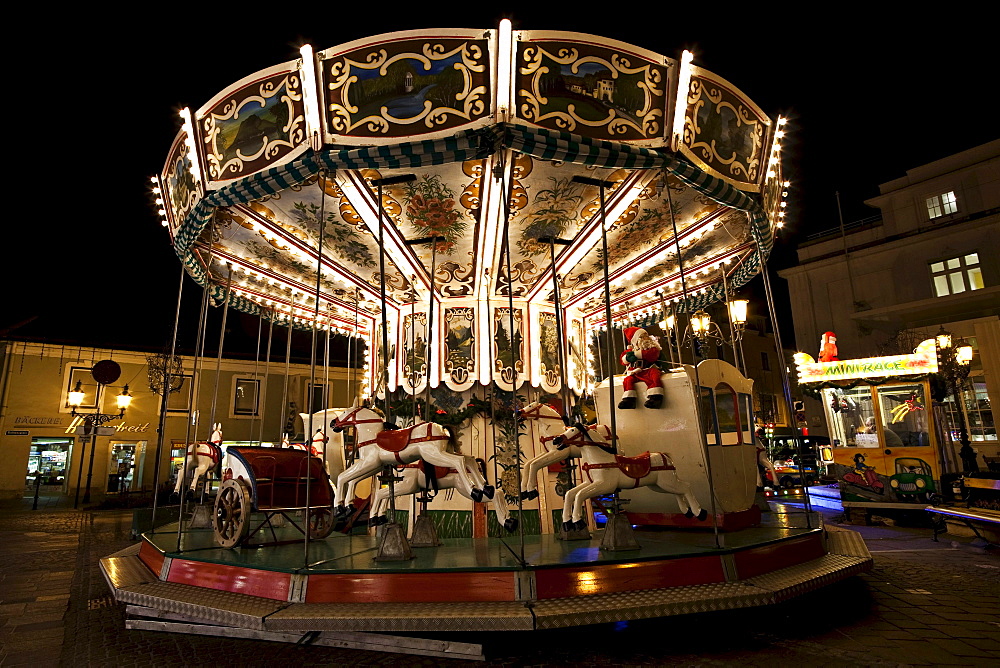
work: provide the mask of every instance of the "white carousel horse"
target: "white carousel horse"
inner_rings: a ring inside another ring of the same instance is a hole
[[[455,489],[463,496],[474,501],[472,491],[454,468],[444,469],[427,464],[422,459],[396,470],[396,474],[403,479],[394,484],[393,488],[383,487],[376,492],[372,511],[373,525],[385,524],[389,520],[385,517],[392,488],[396,497],[439,489]],[[510,516],[508,507],[502,494],[495,494],[491,500],[499,523],[509,532],[516,531],[519,520]],[[469,456],[464,456],[466,470],[478,469],[481,475],[485,476],[485,462]]]
[[[187,449],[185,466],[188,474],[192,475],[190,490],[192,494],[196,491],[199,479],[207,474],[214,468],[218,468],[222,457],[221,445],[223,440],[221,423],[215,423],[212,433],[208,442],[203,442],[190,444]],[[177,481],[173,494],[178,497],[184,484],[184,467],[178,472]]]
[[[588,478],[566,494],[563,511],[564,527],[567,531],[586,528],[586,523],[583,519],[583,504],[588,499],[626,489],[649,487],[655,491],[676,495],[680,509],[688,517],[696,516],[703,521],[707,516],[707,512],[701,508],[691,489],[690,485],[677,477],[676,470],[667,454],[646,452],[636,457],[625,457],[617,454],[609,428],[603,425],[587,426],[577,423],[551,441],[558,449],[576,445],[580,448],[584,462],[581,468]]]
[[[411,463],[421,459],[433,465],[455,469],[465,486],[469,488],[473,501],[481,501],[483,496],[492,499],[496,490],[486,482],[475,468],[467,469],[464,456],[446,451],[449,437],[444,428],[436,423],[422,422],[403,429],[386,429],[386,423],[380,414],[365,406],[355,405],[336,417],[333,423],[333,431],[338,432],[352,426],[356,428],[356,458],[352,465],[337,476],[335,488],[335,509],[339,516],[347,515],[345,500],[354,483],[379,471],[385,465],[397,465]]]
[[[531,402],[518,411],[518,417],[525,420],[538,420],[539,430],[543,434],[540,439],[540,443],[546,448],[545,452],[528,461],[524,466],[521,478],[521,498],[525,500],[536,499],[539,495],[537,488],[537,473],[544,467],[570,457],[577,458],[581,457],[580,449],[576,446],[568,446],[562,449],[556,448],[552,443],[553,439],[564,432],[567,426],[563,417],[550,405],[539,402]]]

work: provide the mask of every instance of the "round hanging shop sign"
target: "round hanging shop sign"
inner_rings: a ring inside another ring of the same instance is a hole
[[[103,385],[107,385],[113,383],[118,380],[121,374],[121,368],[119,364],[112,360],[103,360],[96,363],[92,368],[91,372],[92,376],[96,382]]]

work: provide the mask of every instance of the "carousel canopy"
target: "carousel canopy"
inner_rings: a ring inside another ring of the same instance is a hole
[[[387,34],[338,46],[260,71],[230,86],[185,119],[160,176],[153,178],[176,252],[193,278],[237,309],[296,326],[324,328],[360,336],[378,347],[383,313],[389,330],[390,384],[418,392],[425,382],[461,390],[478,381],[514,387],[527,380],[550,389],[561,385],[563,358],[576,389],[586,385],[584,333],[608,326],[604,271],[607,266],[613,323],[659,321],[668,306],[683,312],[716,301],[754,276],[771,248],[774,228],[780,225],[785,190],[780,161],[781,118],[773,121],[733,84],[692,64],[689,53],[678,60],[597,36],[559,32],[511,32],[506,21],[496,30],[434,30]],[[556,355],[557,320],[569,347]]]

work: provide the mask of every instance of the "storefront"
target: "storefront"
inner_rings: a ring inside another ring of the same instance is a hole
[[[351,405],[352,370],[341,368],[326,370],[322,380],[310,381],[310,365],[291,364],[276,371],[250,361],[227,360],[196,377],[194,359],[183,357],[181,383],[167,396],[163,442],[158,448],[161,397],[149,387],[148,355],[133,351],[57,347],[32,342],[0,342],[0,448],[0,457],[8,466],[0,468],[0,499],[21,498],[35,482],[35,473],[41,469],[45,493],[98,500],[112,494],[150,494],[156,481],[162,486],[183,460],[183,439],[202,440],[209,438],[209,415],[222,424],[227,445],[280,441],[289,405]],[[112,360],[122,368],[119,380],[100,385],[91,372],[97,361]],[[114,415],[94,435],[81,432],[87,414]],[[116,400],[127,382],[132,400],[120,418]],[[67,400],[80,382],[84,401],[74,409]],[[191,414],[201,414],[202,421],[192,428]],[[159,477],[155,474],[157,453],[160,458]],[[301,432],[300,420],[291,428]]]
[[[823,407],[831,445],[823,449],[829,474],[838,481],[844,506],[882,507],[925,507],[931,495],[941,493],[941,474],[955,469],[955,456],[941,429],[941,414],[932,406],[929,376],[937,371],[937,358],[934,338],[920,343],[914,354],[823,362],[816,362],[808,355],[799,352],[795,357],[801,387],[819,392]]]
[[[40,484],[49,486],[56,485],[64,485],[66,477],[70,454],[74,441],[73,437],[35,437],[31,439],[26,478],[27,485],[35,484],[37,476],[41,476]]]

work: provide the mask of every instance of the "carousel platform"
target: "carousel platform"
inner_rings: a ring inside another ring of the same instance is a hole
[[[226,550],[214,545],[212,530],[184,530],[178,543],[177,525],[166,525],[130,549],[101,559],[101,568],[116,599],[129,605],[130,628],[164,628],[148,624],[181,623],[183,632],[252,633],[259,637],[329,632],[419,632],[536,630],[774,604],[871,569],[873,560],[858,533],[821,524],[818,514],[807,529],[804,517],[774,514],[761,526],[716,536],[712,531],[637,531],[641,549],[617,552],[601,551],[602,530],[586,541],[561,541],[550,535],[528,536],[521,537],[444,540],[440,547],[414,549],[415,558],[404,562],[375,562],[375,538],[337,534],[309,544],[307,555],[302,543]]]

